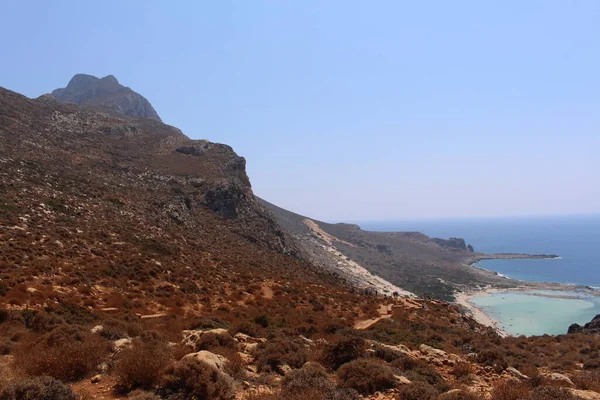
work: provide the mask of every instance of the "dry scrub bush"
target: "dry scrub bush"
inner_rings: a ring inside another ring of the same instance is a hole
[[[440,395],[436,400],[484,400],[484,398],[479,395],[469,391],[465,390],[449,392]]]
[[[398,397],[397,395],[397,400],[432,400],[436,399],[439,394],[438,390],[432,386],[424,382],[414,382],[414,383],[400,387]]]
[[[406,355],[403,355],[391,363],[394,372],[403,375],[413,382],[419,382],[426,383],[435,387],[438,391],[443,392],[447,391],[450,387],[442,376],[432,367],[422,361],[413,359]]]
[[[571,380],[573,381],[577,388],[584,390],[590,390],[600,392],[600,370],[598,371],[583,371],[578,373],[571,376]]]
[[[197,351],[204,350],[211,350],[219,347],[228,348],[235,348],[235,342],[233,338],[229,333],[219,334],[208,332],[210,333],[204,333],[197,341],[194,346]]]
[[[580,398],[572,395],[570,393],[567,389],[558,387],[551,387],[543,386],[534,389],[530,394],[530,396],[526,399],[531,400],[575,400]]]
[[[164,374],[159,384],[164,395],[176,398],[186,399],[195,398],[205,400],[226,400],[233,399],[235,394],[232,379],[217,371],[207,364],[194,358],[187,358],[176,362],[166,369]]]
[[[359,359],[342,365],[337,372],[338,379],[341,387],[351,388],[356,390],[362,394],[371,394],[375,392],[391,388],[397,384],[391,369],[386,364],[370,359]]]
[[[471,366],[469,363],[465,362],[459,362],[454,366],[450,372],[453,375],[458,379],[459,378],[465,377],[471,374]]]
[[[500,352],[496,350],[484,350],[477,355],[476,361],[480,364],[487,366],[491,366],[497,373],[501,373],[505,369],[508,367],[508,363]]]
[[[528,399],[530,391],[530,387],[524,383],[514,380],[506,380],[499,383],[493,388],[492,393],[492,398],[495,400],[517,400]]]
[[[127,399],[130,400],[161,400],[161,398],[152,392],[140,390],[135,390],[128,395]]]
[[[392,349],[388,347],[377,345],[374,350],[373,356],[377,358],[381,359],[389,363],[390,363],[398,359],[403,357],[402,353],[396,350]]]
[[[148,389],[152,389],[158,382],[161,377],[163,370],[168,367],[172,359],[169,350],[166,345],[162,342],[154,340],[146,342],[136,339],[131,346],[124,349],[119,353],[115,368],[115,375],[117,378],[117,388],[121,391],[125,392],[135,388]]]
[[[332,370],[336,370],[344,364],[358,359],[364,356],[366,352],[366,344],[363,339],[354,337],[342,337],[342,338],[334,342],[329,343],[323,348],[320,359],[323,365]]]
[[[238,351],[235,348],[219,347],[218,348],[212,349],[211,352],[224,356],[228,361],[225,365],[226,372],[230,375],[236,379],[242,379],[246,377],[246,364],[244,360]]]
[[[60,327],[36,340],[31,340],[18,345],[13,352],[15,368],[30,376],[36,376],[47,375],[63,381],[74,381],[85,377],[95,371],[96,367],[103,361],[108,352],[108,344],[98,337],[71,327]]]
[[[329,379],[325,370],[321,365],[312,362],[306,364],[300,369],[294,371],[285,378],[282,383],[282,390],[278,397],[282,400],[304,400],[308,399],[315,400],[356,400],[360,399],[358,393],[351,389],[337,388]]]
[[[306,362],[308,357],[306,349],[303,345],[291,340],[283,339],[276,339],[265,343],[260,343],[257,347],[254,356],[255,356],[259,371],[266,372],[275,371],[279,365],[288,365],[293,368],[300,368]]]
[[[38,377],[22,380],[16,383],[6,385],[0,388],[0,400],[74,400],[77,398],[69,386],[58,380],[47,376],[42,377]]]

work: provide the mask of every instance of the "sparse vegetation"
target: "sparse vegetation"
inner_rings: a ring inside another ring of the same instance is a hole
[[[162,376],[163,371],[169,366],[172,360],[170,352],[165,343],[158,340],[143,341],[141,340],[135,340],[132,345],[122,350],[118,355],[115,368],[115,374],[117,378],[117,385],[121,391],[128,391],[134,389],[152,389],[159,381]]]
[[[43,377],[38,377],[21,380],[17,382],[0,385],[0,399],[5,400],[74,400],[78,397],[72,391],[69,386],[58,380],[50,377],[45,376]]]
[[[340,367],[337,373],[338,378],[342,387],[351,388],[356,390],[360,393],[365,395],[394,387],[397,384],[392,371],[386,364],[370,359],[360,359],[345,364]]]
[[[166,370],[160,382],[161,391],[166,395],[179,395],[185,398],[194,398],[210,400],[226,400],[234,398],[234,391],[233,382],[230,378],[215,370],[208,365],[194,358],[185,358],[175,363]]]

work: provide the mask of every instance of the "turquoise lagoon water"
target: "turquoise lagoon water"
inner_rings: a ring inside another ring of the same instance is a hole
[[[570,324],[575,322],[583,325],[600,312],[600,298],[579,293],[567,292],[545,292],[537,291],[532,293],[526,292],[499,292],[488,295],[472,298],[471,302],[490,316],[501,323],[503,329],[511,335],[565,334]],[[563,295],[577,296],[577,299],[548,297],[558,294]]]
[[[478,251],[491,253],[500,252],[540,254],[557,254],[561,259],[527,260],[487,260],[477,263],[478,267],[491,270],[508,277],[525,281],[566,283],[600,288],[600,215],[582,216],[496,218],[394,221],[374,222],[357,222],[363,229],[378,231],[419,231],[433,237],[462,237]],[[534,295],[522,292],[505,292],[471,298],[473,303],[502,324],[508,333],[515,335],[565,334],[570,324],[589,322],[595,315],[600,314],[600,298],[581,293],[563,292],[538,292]],[[577,297],[577,299],[553,297],[557,295]]]

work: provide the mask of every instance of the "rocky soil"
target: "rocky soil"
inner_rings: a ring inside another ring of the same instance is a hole
[[[300,225],[282,219],[253,194],[243,160],[229,146],[190,139],[179,130],[151,118],[137,118],[102,106],[67,104],[48,96],[33,100],[0,87],[0,398],[10,400],[114,399],[246,399],[250,400],[339,399],[595,399],[600,391],[600,340],[598,334],[577,332],[555,337],[505,338],[476,322],[457,305],[437,300],[421,300],[405,295],[385,278],[373,276],[372,259],[402,255],[397,275],[409,283],[423,275],[435,277],[435,260],[449,263],[443,279],[450,282],[464,272],[449,268],[469,249],[442,245],[418,234],[367,235],[353,226],[328,225],[303,218]],[[363,258],[346,258],[356,248],[364,249]],[[297,240],[303,234],[311,238],[310,248]],[[431,267],[426,274],[411,276],[425,266]],[[429,259],[415,257],[426,248]],[[353,272],[367,269],[359,280]],[[336,260],[337,269],[326,260]]]

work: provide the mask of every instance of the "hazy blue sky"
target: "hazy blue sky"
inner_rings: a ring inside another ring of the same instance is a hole
[[[148,97],[165,122],[181,128],[189,137],[227,143],[245,158],[255,193],[274,203],[300,213],[327,220],[350,220],[600,212],[600,1],[588,1],[444,1],[174,1],[0,1],[2,49],[0,85],[33,97],[66,85],[73,73],[114,74],[121,82]]]

